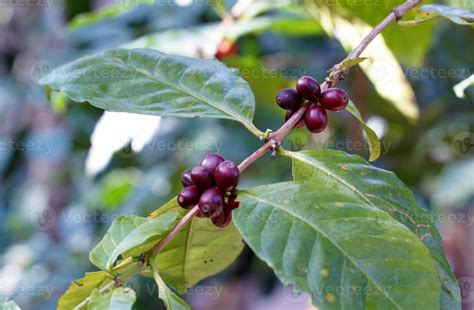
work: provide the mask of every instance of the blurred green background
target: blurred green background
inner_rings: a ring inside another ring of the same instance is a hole
[[[207,152],[218,152],[238,163],[262,144],[236,122],[204,119],[178,119],[106,113],[85,103],[75,103],[55,94],[49,104],[43,89],[35,84],[39,77],[64,63],[95,52],[118,46],[154,48],[165,52],[193,57],[213,57],[219,48],[219,58],[231,67],[238,68],[253,90],[257,101],[255,125],[262,130],[281,126],[284,113],[273,101],[278,90],[293,85],[300,75],[311,75],[323,82],[329,68],[343,59],[365,33],[403,1],[387,0],[238,1],[210,1],[200,0],[115,2],[111,0],[64,1],[48,0],[0,1],[0,294],[10,297],[25,309],[51,309],[72,280],[82,277],[84,272],[95,270],[88,260],[88,254],[118,214],[146,215],[174,196],[180,190],[179,176],[182,171],[197,164]],[[348,78],[340,85],[346,89],[368,123],[379,135],[383,146],[382,155],[375,165],[395,172],[414,192],[421,206],[432,211],[438,222],[447,254],[463,290],[463,309],[474,309],[474,87],[454,89],[455,85],[472,76],[474,67],[474,29],[439,19],[411,27],[391,25],[365,53],[371,59],[352,69]],[[186,298],[196,309],[306,309],[311,307],[307,295],[295,296],[277,281],[269,268],[246,249],[231,267],[188,292]],[[286,149],[333,148],[368,156],[368,150],[359,124],[346,111],[329,114],[331,128],[322,134],[310,135],[303,129],[293,130],[285,143]],[[240,188],[290,179],[290,161],[266,155],[244,173]],[[135,309],[163,309],[153,282],[135,278],[131,283],[139,295]],[[224,29],[218,24],[229,9],[242,8],[235,23]],[[446,0],[435,2],[474,11],[474,0]],[[226,56],[222,37],[229,44],[235,42],[236,48]]]

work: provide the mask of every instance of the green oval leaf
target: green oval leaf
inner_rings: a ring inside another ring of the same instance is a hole
[[[163,300],[167,309],[170,310],[191,310],[191,306],[188,304],[181,298],[176,294],[169,288],[161,277],[158,271],[154,265],[152,265],[153,276],[158,287],[159,293],[159,298]]]
[[[72,282],[71,283],[68,289],[61,297],[58,302],[57,306],[58,310],[65,310],[74,309],[82,303],[87,299],[94,289],[102,287],[113,281],[113,280],[107,272],[101,271],[99,272],[91,272],[85,274],[84,278],[79,279]],[[83,306],[76,308],[81,309],[85,307],[85,303]]]
[[[358,120],[360,124],[363,128],[366,135],[366,139],[369,146],[370,154],[369,161],[374,161],[378,159],[381,153],[381,146],[380,141],[378,137],[374,131],[366,124],[357,108],[354,103],[350,100],[346,110],[354,116]]]
[[[444,252],[442,240],[437,229],[431,213],[419,207],[412,193],[402,181],[392,172],[378,168],[370,164],[358,155],[351,155],[341,151],[329,150],[310,150],[312,151],[291,152],[285,151],[281,154],[293,158],[293,176],[296,181],[311,181],[324,184],[341,192],[356,198],[373,207],[382,210],[393,218],[407,227],[419,238],[430,251],[431,255],[438,265],[438,271],[442,288],[440,297],[443,304],[448,304],[447,308],[459,308],[460,294],[459,288],[456,278],[451,269]]]
[[[136,295],[134,291],[130,288],[119,287],[112,290],[101,292],[97,289],[92,292],[88,306],[88,310],[131,310],[134,303],[136,299]]]
[[[221,271],[230,265],[238,256],[241,252],[244,246],[240,233],[232,223],[224,228],[215,227],[208,218],[199,218],[195,216],[183,229],[156,257],[154,261],[159,271],[162,278],[170,285],[177,289],[178,292],[184,293],[186,289],[193,286],[202,280]],[[187,211],[179,207],[175,198],[168,203],[157,210],[152,216],[158,216],[167,212],[180,210],[183,216]]]
[[[176,222],[179,214],[175,212],[170,212],[154,219],[140,217],[131,215],[118,217],[112,224],[100,243],[90,252],[90,261],[100,269],[108,271],[112,271],[115,262],[120,255],[124,258],[132,256],[137,256],[151,249],[172,227]]]
[[[397,22],[401,25],[413,25],[436,19],[443,18],[447,19],[454,23],[461,25],[468,25],[474,28],[474,13],[458,8],[443,5],[433,4],[426,4],[419,8],[414,20],[402,21]]]
[[[435,264],[427,249],[408,228],[393,219],[386,213],[369,205],[368,203],[343,193],[321,183],[311,182],[285,182],[238,192],[242,206],[234,211],[236,224],[247,242],[257,255],[270,265],[283,283],[294,285],[295,289],[310,292],[315,306],[325,309],[437,309],[439,305],[439,287]]]
[[[39,83],[57,91],[66,93],[72,99],[79,102],[87,101],[93,105],[108,111],[179,117],[205,117],[229,119],[240,122],[257,136],[262,134],[252,123],[255,106],[254,97],[249,85],[238,74],[236,70],[229,69],[223,64],[215,60],[201,60],[178,56],[173,56],[149,49],[113,49],[93,56],[85,57],[60,67],[40,79]]]
[[[335,71],[338,70],[345,70],[349,69],[354,66],[355,66],[369,58],[366,57],[357,57],[346,60],[343,61],[343,62],[336,65],[329,70],[330,74]]]

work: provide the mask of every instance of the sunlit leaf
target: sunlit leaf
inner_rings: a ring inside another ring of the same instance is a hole
[[[374,131],[366,124],[361,115],[359,111],[353,102],[349,100],[349,104],[345,109],[357,119],[364,130],[366,137],[367,142],[369,146],[370,152],[370,156],[369,161],[373,161],[377,160],[381,153],[381,145],[379,139]]]
[[[136,299],[136,295],[134,291],[130,288],[119,287],[111,290],[106,290],[105,292],[101,292],[97,289],[92,292],[88,306],[88,310],[131,310],[134,303]]]
[[[80,309],[84,309],[87,302],[86,300],[90,295],[94,289],[101,288],[109,283],[113,281],[113,280],[108,273],[101,271],[99,272],[94,272],[86,273],[84,277],[78,280],[72,281],[68,289],[61,297],[58,302],[57,306],[58,310],[63,310],[76,309],[76,306]],[[83,305],[80,308],[79,305]]]
[[[342,31],[350,31],[352,35],[356,35],[359,43],[360,37],[368,34],[370,30],[388,16],[393,8],[401,4],[400,0],[387,0],[375,2],[365,5],[358,1],[346,0],[340,0],[333,2],[323,2],[316,0],[305,0],[312,9],[312,13],[319,11],[324,14],[327,12],[354,24],[354,29],[345,30],[346,26],[334,20],[336,32],[328,34],[336,36],[339,40],[339,36],[344,37],[348,34]],[[429,23],[424,24],[417,27],[408,28],[399,26],[394,22],[385,28],[379,36],[384,39],[384,44],[394,55],[397,60],[405,66],[416,67],[421,66],[430,47],[432,41],[433,25]],[[414,10],[407,12],[406,18],[414,16]],[[433,0],[424,0],[423,3],[428,3]],[[370,27],[361,27],[362,24]],[[327,23],[325,28],[329,30]],[[371,58],[373,56],[365,55]]]
[[[388,101],[403,115],[412,121],[416,120],[419,116],[419,112],[414,92],[411,86],[407,80],[401,67],[391,50],[390,50],[382,36],[377,36],[364,51],[362,55],[370,60],[359,63],[359,65],[373,85],[379,95]],[[339,40],[342,45],[347,52],[351,51],[360,43],[367,33],[371,31],[372,27],[359,19],[348,19],[324,7],[309,6],[309,10],[320,23],[327,33]]]

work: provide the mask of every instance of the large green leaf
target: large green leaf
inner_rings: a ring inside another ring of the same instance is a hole
[[[414,19],[405,21],[400,21],[399,24],[404,25],[414,25],[435,19],[444,18],[449,20],[454,23],[462,25],[468,25],[474,28],[474,13],[458,8],[443,5],[433,4],[428,4],[420,7]]]
[[[39,83],[57,91],[64,92],[74,100],[80,102],[87,101],[93,105],[108,111],[179,117],[206,117],[230,119],[240,122],[256,135],[262,134],[252,123],[255,106],[254,97],[248,84],[241,78],[236,70],[229,69],[223,64],[215,60],[201,60],[169,55],[149,49],[114,49],[92,56],[85,57],[60,67],[40,79]]]
[[[377,135],[365,122],[355,104],[350,100],[346,110],[351,114],[357,119],[364,130],[366,137],[367,142],[369,146],[370,152],[370,156],[369,161],[375,161],[380,156],[381,152],[381,145]]]
[[[90,261],[99,268],[104,270],[111,271],[117,258],[121,256],[124,258],[132,256],[137,256],[145,252],[153,247],[171,228],[175,224],[178,217],[178,212],[169,212],[153,219],[149,218],[144,218],[132,215],[119,217],[114,221],[102,240],[90,253]]]
[[[3,310],[19,310],[21,309],[14,301],[10,300],[4,296],[2,295],[0,295],[0,309]]]
[[[407,227],[419,238],[430,251],[438,266],[438,270],[442,285],[441,298],[443,307],[448,308],[459,307],[460,293],[456,279],[445,256],[442,241],[432,216],[428,211],[419,207],[412,193],[400,179],[392,172],[381,169],[371,165],[361,157],[356,155],[350,155],[342,151],[330,150],[310,150],[312,151],[292,152],[283,151],[282,154],[293,159],[293,175],[295,180],[309,180],[320,183],[352,196],[375,208],[382,210],[393,218]]]
[[[131,310],[134,303],[136,299],[136,294],[131,288],[119,287],[112,290],[108,290],[104,292],[101,292],[97,289],[92,292],[88,306],[88,310]]]
[[[109,276],[109,274],[103,271],[98,272],[86,273],[84,278],[79,279],[72,282],[71,283],[68,289],[61,297],[58,302],[57,309],[62,310],[76,309],[77,306],[85,302],[94,289],[101,288],[114,280]],[[83,306],[77,308],[81,309],[85,307],[84,303]]]
[[[269,264],[283,283],[293,285],[296,289],[310,292],[315,305],[323,309],[437,309],[439,305],[438,295],[440,290],[435,264],[427,249],[408,228],[393,219],[388,214],[353,196],[334,189],[322,183],[308,182],[287,182],[264,186],[245,191],[238,191],[242,206],[234,212],[235,222],[247,242],[257,255]]]
[[[169,288],[161,277],[158,271],[154,265],[152,265],[153,272],[153,276],[158,287],[159,294],[159,298],[163,300],[168,310],[191,310],[190,304],[188,304],[176,294]]]
[[[186,289],[193,286],[201,280],[217,273],[221,271],[234,262],[242,250],[244,245],[240,233],[232,223],[224,228],[215,227],[209,219],[205,218],[194,217],[172,241],[156,256],[155,263],[159,271],[161,276],[167,283],[175,288],[182,294]],[[178,206],[175,198],[152,214],[158,216],[174,210],[184,210]]]

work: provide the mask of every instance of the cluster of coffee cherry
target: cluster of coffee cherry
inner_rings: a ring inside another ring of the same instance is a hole
[[[209,217],[215,226],[222,227],[228,226],[232,219],[232,210],[239,207],[239,203],[236,199],[235,189],[238,184],[240,173],[236,164],[231,161],[225,160],[220,154],[210,153],[203,158],[200,165],[183,173],[181,179],[184,188],[179,194],[177,199],[180,206],[186,209],[191,209],[197,204],[199,208],[198,217]]]
[[[297,82],[296,89],[288,88],[283,89],[277,94],[276,99],[277,104],[283,109],[288,110],[285,116],[285,122],[299,109],[305,100],[311,104],[306,111],[303,119],[294,126],[297,128],[302,127],[304,123],[309,131],[313,133],[317,133],[321,132],[327,127],[328,119],[326,110],[339,111],[345,109],[349,100],[347,93],[343,90],[338,88],[330,88],[321,93],[321,89],[319,83],[313,78],[309,76],[301,76]]]

